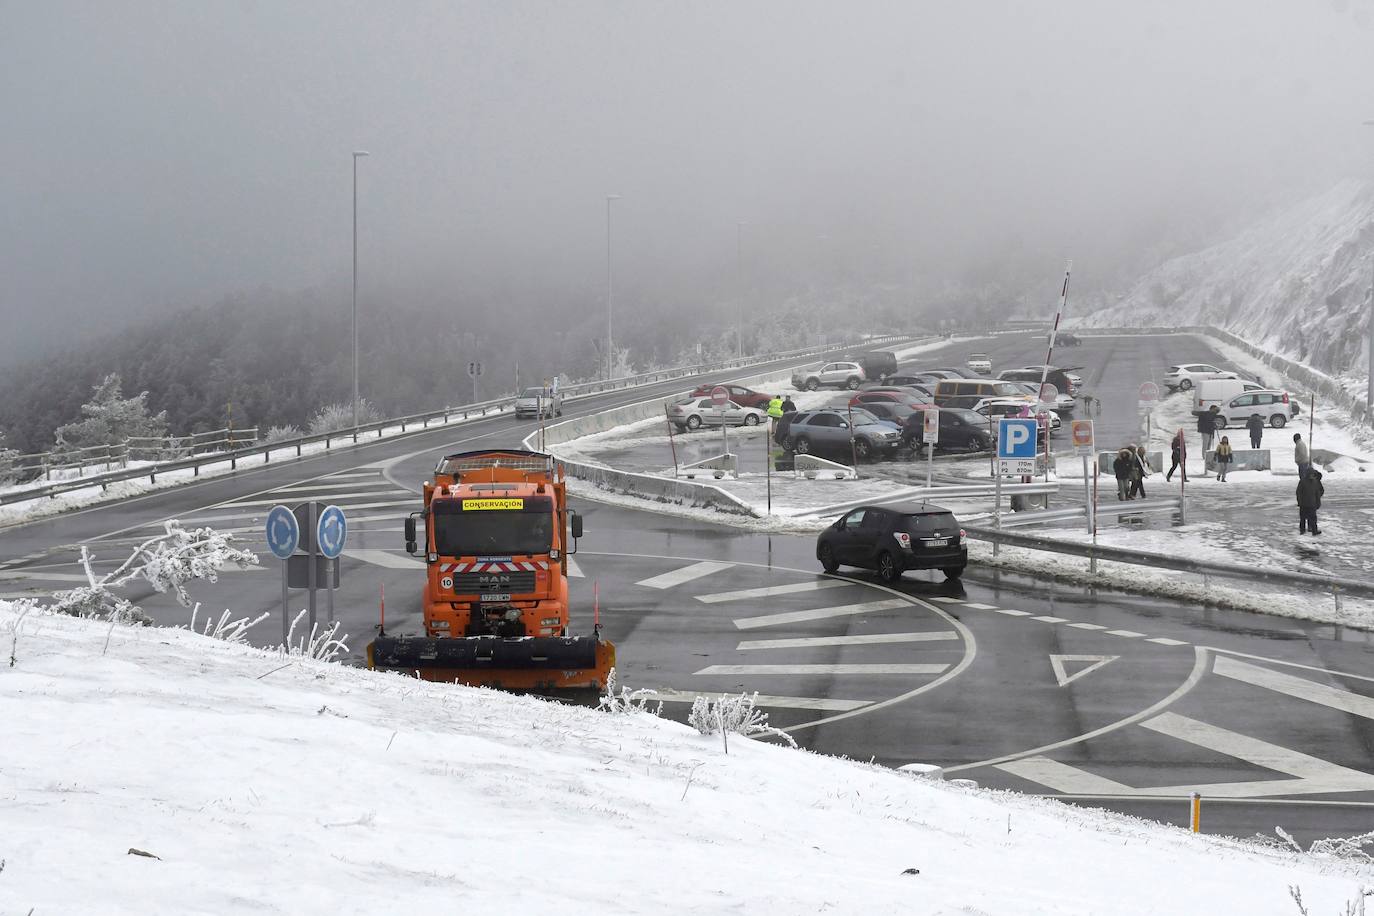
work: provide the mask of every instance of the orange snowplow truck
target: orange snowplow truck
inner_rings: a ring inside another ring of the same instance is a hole
[[[429,680],[552,694],[603,689],[615,659],[614,645],[601,639],[598,625],[590,637],[569,637],[568,558],[583,530],[580,515],[567,507],[563,468],[551,455],[524,450],[472,451],[446,456],[437,465],[433,480],[424,484],[424,509],[405,519],[406,550],[417,554],[417,518],[423,519],[426,580],[423,592],[424,636],[389,636],[383,628],[367,649],[369,667],[411,674]]]

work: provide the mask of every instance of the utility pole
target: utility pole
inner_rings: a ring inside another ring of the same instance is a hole
[[[353,187],[352,200],[353,218],[352,241],[352,394],[352,424],[355,431],[354,436],[356,442],[356,429],[359,424],[359,355],[357,301],[357,253],[358,249],[357,214],[357,171],[359,158],[370,155],[365,151],[354,151],[352,155],[353,167]]]
[[[613,303],[612,264],[612,227],[611,218],[613,201],[620,199],[620,195],[608,194],[606,198],[606,289],[607,311],[607,369],[606,380],[610,381],[613,373],[614,357],[612,327]]]
[[[736,315],[737,359],[742,359],[743,355],[742,346],[742,333],[741,326],[743,307],[743,293],[744,289],[742,267],[742,228],[748,224],[743,221],[736,221],[736,282],[739,299]]]

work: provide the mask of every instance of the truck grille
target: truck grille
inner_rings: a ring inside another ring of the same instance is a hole
[[[453,576],[455,594],[528,594],[535,590],[535,573],[531,571],[519,571],[517,572],[489,572],[457,574]]]

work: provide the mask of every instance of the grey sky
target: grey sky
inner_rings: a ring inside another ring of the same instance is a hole
[[[743,219],[748,272],[778,288],[808,269],[904,283],[995,268],[1006,260],[1044,266],[1046,297],[1052,299],[1065,256],[1092,290],[1193,232],[1208,231],[1351,174],[1367,175],[1374,156],[1374,86],[1374,0],[1334,2],[752,3],[0,2],[0,316],[11,330],[0,355],[75,328],[104,330],[134,315],[259,288],[345,290],[349,271],[350,150],[371,150],[360,171],[364,297],[548,296],[551,306],[595,302],[603,293],[605,192],[616,192],[617,257],[629,308],[639,301],[688,302],[717,295],[734,269],[735,222]]]

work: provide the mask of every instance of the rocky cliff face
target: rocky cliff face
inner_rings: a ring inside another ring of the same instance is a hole
[[[1222,327],[1270,350],[1340,378],[1352,388],[1363,385],[1368,369],[1365,341],[1369,326],[1371,284],[1374,280],[1374,184],[1350,180],[1317,197],[1272,216],[1229,241],[1195,253],[1170,260],[1142,277],[1117,303],[1082,319],[1080,326],[1179,326],[1204,324]]]

